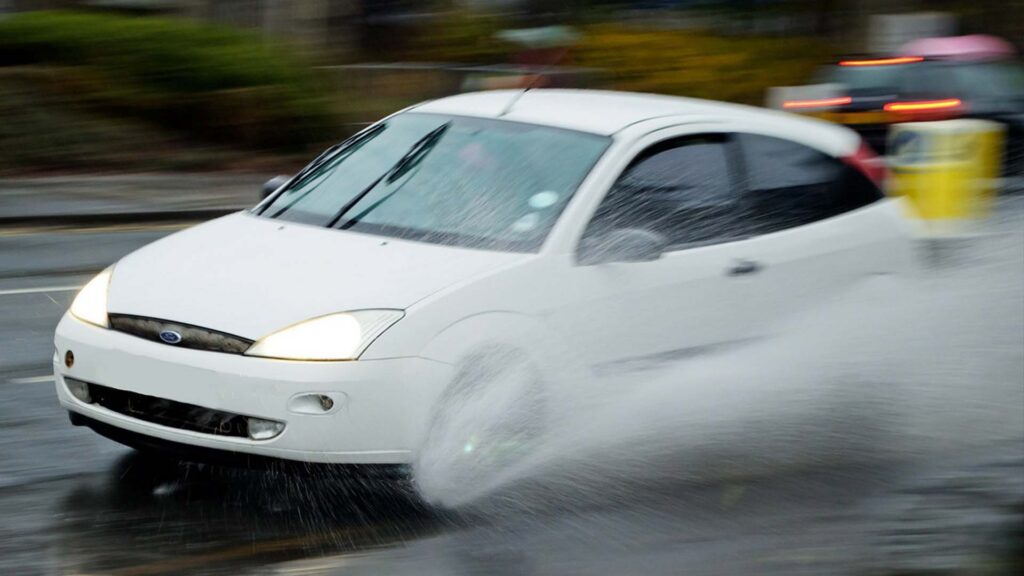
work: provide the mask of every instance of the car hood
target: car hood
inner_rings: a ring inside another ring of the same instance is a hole
[[[524,254],[474,250],[416,242],[277,221],[240,212],[169,236],[132,253],[116,264],[110,286],[108,305],[110,313],[133,314],[189,324],[254,339],[300,321],[335,312],[375,308],[402,309],[450,285],[529,256]]]

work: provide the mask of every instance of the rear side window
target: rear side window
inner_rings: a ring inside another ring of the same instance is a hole
[[[829,218],[874,202],[883,196],[877,187],[859,171],[840,160],[815,149],[784,139],[750,134],[738,134],[737,139],[740,145],[745,170],[743,210],[752,233],[762,234],[802,225]]]
[[[739,236],[738,195],[732,176],[729,144],[723,135],[702,135],[670,140],[652,146],[637,156],[609,191],[588,227],[585,236],[592,237],[617,229],[632,228],[649,230],[662,235],[673,245],[726,241]]]

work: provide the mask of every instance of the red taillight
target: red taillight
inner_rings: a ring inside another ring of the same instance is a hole
[[[861,172],[877,186],[882,188],[887,172],[886,167],[883,159],[877,156],[870,146],[864,141],[853,155],[843,157],[842,159],[845,163]]]
[[[783,108],[790,109],[815,108],[820,108],[846,105],[852,103],[852,98],[848,96],[844,97],[840,97],[820,99],[799,100],[787,101],[783,102]]]
[[[839,62],[840,66],[858,67],[863,66],[871,66],[894,65],[922,62],[925,58],[918,56],[901,56],[899,57],[859,60],[848,60]]]
[[[888,112],[902,112],[906,113],[913,112],[921,112],[950,110],[960,108],[962,104],[962,100],[955,98],[949,99],[921,101],[899,102],[894,102],[883,105],[884,110]]]

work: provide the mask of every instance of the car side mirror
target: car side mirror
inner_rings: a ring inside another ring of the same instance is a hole
[[[591,238],[585,238],[581,243],[577,256],[577,264],[585,266],[619,262],[624,263],[653,261],[659,259],[669,244],[667,239],[660,234],[647,230],[631,228],[613,230],[605,234]]]
[[[287,175],[278,175],[264,182],[261,191],[261,199],[265,199],[278,190],[282,186],[289,181],[291,177]]]

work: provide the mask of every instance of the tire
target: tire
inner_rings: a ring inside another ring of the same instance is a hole
[[[465,363],[439,401],[425,442],[418,454],[414,470],[414,481],[422,498],[429,503],[454,508],[469,504],[515,479],[515,467],[541,443],[548,426],[546,403],[542,379],[534,364],[521,351],[492,349],[472,356]]]

